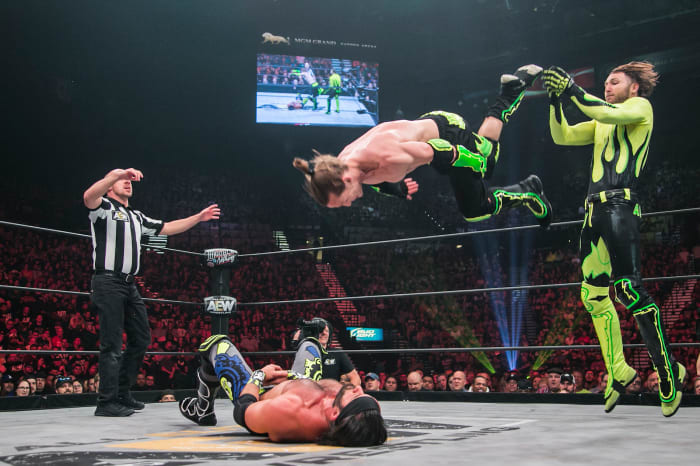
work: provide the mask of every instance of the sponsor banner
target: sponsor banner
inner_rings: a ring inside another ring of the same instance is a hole
[[[383,341],[383,329],[379,328],[350,327],[346,328],[350,332],[350,336],[356,338],[357,341]]]

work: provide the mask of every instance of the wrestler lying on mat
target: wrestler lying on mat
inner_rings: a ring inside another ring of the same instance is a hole
[[[524,206],[533,213],[540,225],[547,227],[552,220],[551,205],[545,196],[540,178],[533,174],[514,185],[492,188],[484,181],[491,177],[499,157],[499,139],[504,125],[518,108],[526,90],[541,73],[542,68],[536,65],[527,65],[519,68],[514,74],[502,74],[500,94],[490,108],[477,133],[472,132],[462,117],[456,114],[439,111],[430,112],[415,121],[401,120],[379,124],[343,149],[338,157],[313,152],[317,155],[311,162],[295,157],[294,166],[305,174],[305,189],[321,205],[332,208],[350,205],[362,195],[362,184],[369,184],[380,193],[411,199],[419,184],[406,176],[421,165],[431,165],[437,172],[448,176],[461,213],[467,221],[480,221],[514,207]]]
[[[367,446],[383,444],[386,440],[387,433],[378,402],[372,397],[365,394],[360,386],[344,385],[334,380],[324,379],[316,381],[303,378],[276,365],[267,365],[260,370],[252,371],[231,341],[225,335],[213,335],[200,346],[201,365],[197,372],[198,384],[197,397],[187,397],[179,403],[181,413],[187,418],[200,425],[215,425],[214,401],[218,388],[222,387],[235,406],[233,415],[236,422],[254,434],[266,434],[273,442],[311,442],[347,446]]]

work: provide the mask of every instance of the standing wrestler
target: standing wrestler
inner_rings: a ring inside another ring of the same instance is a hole
[[[339,97],[342,92],[342,81],[340,75],[338,75],[332,67],[331,73],[328,79],[328,87],[327,91],[328,95],[327,104],[327,109],[326,114],[331,114],[331,101],[334,97],[336,106],[335,112],[340,114],[339,103]]]
[[[112,170],[102,179],[93,184],[83,195],[84,204],[90,211],[94,274],[91,285],[91,300],[97,308],[100,327],[100,343],[99,366],[100,383],[95,416],[119,417],[128,416],[144,408],[144,404],[134,399],[129,393],[142,362],[146,350],[151,341],[146,309],[133,278],[139,271],[141,238],[142,234],[157,235],[172,235],[184,232],[201,222],[219,218],[220,210],[217,205],[212,205],[190,217],[169,222],[152,219],[129,206],[129,200],[132,196],[132,181],[140,181],[143,176],[141,171],[130,168]],[[122,335],[125,331],[127,336],[126,349],[122,354]]]
[[[292,371],[312,380],[331,379],[340,381],[341,376],[347,376],[351,385],[361,386],[360,376],[345,352],[336,350],[328,351],[328,346],[332,333],[332,325],[324,319],[316,317],[309,321],[303,321],[293,337],[293,341],[298,347],[292,367]]]
[[[643,287],[641,277],[640,227],[641,211],[634,190],[646,162],[653,125],[653,110],[648,99],[657,83],[658,75],[651,64],[644,62],[631,62],[614,68],[605,81],[605,101],[586,93],[562,68],[552,67],[544,72],[543,79],[550,98],[550,128],[554,143],[562,145],[594,145],[584,221],[580,239],[580,254],[583,276],[581,299],[593,322],[601,347],[608,375],[608,383],[604,395],[606,412],[612,411],[626,387],[633,382],[637,374],[625,361],[618,315],[609,295],[609,284],[613,281],[616,300],[632,312],[659,376],[659,392],[663,416],[673,416],[680,405],[683,381],[686,375],[685,367],[675,361],[667,340],[659,308]],[[564,94],[591,120],[570,126],[563,113],[560,98]]]
[[[373,128],[343,149],[338,157],[316,153],[316,157],[310,162],[298,158],[294,158],[294,166],[305,174],[305,189],[319,204],[332,208],[351,205],[353,201],[362,196],[362,184],[368,184],[381,193],[410,199],[418,189],[418,184],[406,175],[422,165],[430,165],[440,173],[448,176],[461,213],[467,221],[480,221],[500,213],[506,209],[521,206],[528,208],[544,228],[552,221],[551,206],[544,194],[541,180],[534,174],[514,185],[503,187],[489,187],[485,180],[491,177],[499,157],[499,139],[504,125],[516,111],[527,89],[541,73],[542,68],[535,65],[527,65],[518,69],[514,75],[502,74],[500,95],[491,106],[477,133],[473,133],[461,116],[441,111],[433,111],[414,121],[401,120],[383,123]]]
[[[309,87],[309,95],[302,100],[301,105],[301,109],[310,99],[313,103],[313,110],[317,110],[318,106],[317,96],[321,93],[321,90],[315,76],[313,70],[308,62],[305,62],[303,70],[293,70],[291,73],[292,76],[298,76],[302,78],[302,82],[306,83]]]
[[[309,380],[275,365],[267,365],[260,370],[252,371],[231,341],[225,335],[213,335],[200,346],[201,365],[197,372],[198,382],[197,397],[187,397],[179,403],[181,413],[188,419],[200,425],[217,425],[214,407],[217,389],[221,386],[234,405],[234,420],[253,434],[266,434],[273,442],[312,442],[348,446],[367,446],[383,444],[386,440],[387,433],[378,402],[372,397],[364,393],[361,387],[326,379],[318,381]]]

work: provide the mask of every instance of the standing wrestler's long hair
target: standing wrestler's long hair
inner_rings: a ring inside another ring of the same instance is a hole
[[[655,71],[653,63],[634,61],[614,68],[611,73],[623,72],[639,85],[638,95],[644,97],[649,97],[652,93],[659,80],[659,74]]]
[[[310,161],[299,158],[294,158],[293,162],[293,166],[302,172],[305,176],[304,188],[314,200],[323,206],[327,205],[330,193],[334,194],[338,196],[344,191],[345,187],[342,176],[347,166],[336,157],[313,150],[315,157]]]

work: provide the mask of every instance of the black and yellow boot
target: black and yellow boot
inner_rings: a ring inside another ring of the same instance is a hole
[[[679,408],[682,395],[682,388],[686,375],[686,370],[684,366],[676,362],[670,349],[664,329],[661,312],[656,304],[652,303],[633,311],[635,319],[659,378],[659,394],[663,415],[667,417],[673,416]],[[641,285],[629,279],[622,279],[615,282],[616,289],[621,289],[618,293],[618,299],[626,305],[622,294],[629,295],[635,298],[634,302],[645,301],[646,293]],[[631,305],[627,308],[633,308],[637,306]]]
[[[499,214],[502,210],[522,206],[530,210],[543,228],[548,228],[552,219],[552,207],[544,192],[542,183],[538,176],[534,175],[530,175],[529,177],[519,182],[518,184],[504,187],[495,187],[490,189],[492,196],[491,201],[495,204],[492,216]]]
[[[597,287],[583,281],[581,291],[581,299],[585,308],[591,316],[608,374],[608,383],[604,394],[605,412],[609,413],[615,408],[621,395],[625,392],[625,388],[633,382],[637,375],[636,371],[626,363],[624,353],[619,318],[613,303],[609,295],[609,287]],[[606,248],[600,253],[606,256],[609,264],[609,258]]]

